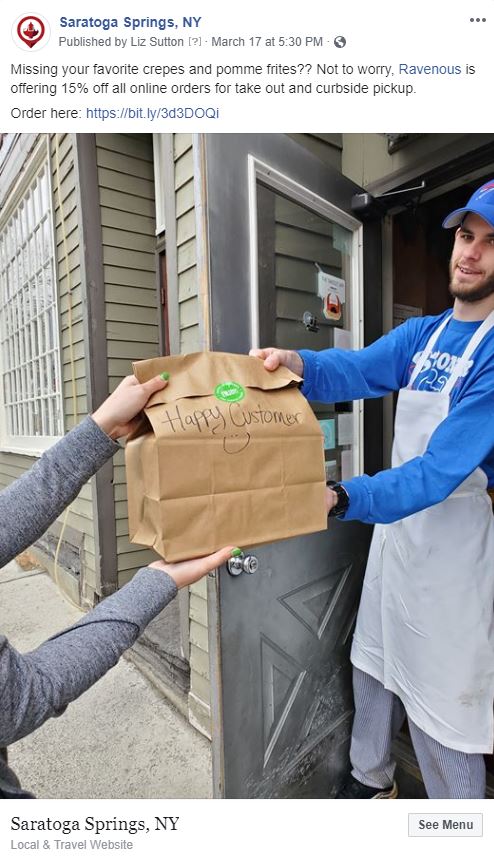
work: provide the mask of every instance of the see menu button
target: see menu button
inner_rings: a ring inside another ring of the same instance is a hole
[[[442,837],[483,837],[483,815],[479,813],[470,814],[460,813],[443,813],[439,814],[429,813],[409,813],[409,837],[416,837],[424,836],[429,837],[435,836]]]

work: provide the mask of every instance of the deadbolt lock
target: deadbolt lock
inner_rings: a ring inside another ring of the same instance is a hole
[[[227,561],[227,568],[230,575],[235,576],[241,575],[243,573],[254,574],[257,570],[259,565],[257,557],[253,555],[244,556],[243,554],[238,556],[232,557]]]
[[[319,326],[317,318],[313,313],[309,311],[304,311],[302,318],[302,322],[308,332],[319,332]]]

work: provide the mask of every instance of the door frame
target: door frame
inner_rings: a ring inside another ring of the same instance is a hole
[[[393,248],[395,225],[395,217],[405,211],[406,205],[402,204],[389,209],[383,219],[382,250],[383,272],[383,309],[382,332],[387,333],[393,328],[394,283],[393,276],[394,269]],[[487,159],[486,154],[483,162],[476,151],[472,151],[470,164],[465,164],[466,154],[463,155],[459,174],[451,179],[449,172],[447,181],[441,182],[421,195],[421,204],[425,204],[446,193],[476,179],[480,178],[491,170],[494,175],[494,158]],[[384,398],[383,407],[383,467],[390,467],[394,420],[394,408],[393,395]],[[413,186],[418,185],[423,178],[423,173],[418,169],[410,179],[409,172],[405,170],[395,178],[395,184],[389,191],[394,192],[406,182]],[[435,166],[428,176],[428,182],[432,184],[437,180],[441,181],[442,173],[449,168],[453,170],[456,159]]]
[[[363,297],[363,258],[362,254],[363,238],[363,227],[360,221],[305,187],[299,183],[253,155],[249,153],[248,161],[250,257],[251,315],[250,323],[252,347],[258,348],[259,330],[257,257],[258,253],[257,209],[257,181],[261,181],[270,188],[326,218],[333,220],[352,232],[352,263],[356,268],[356,281],[358,285],[355,302],[352,306],[352,331],[358,335],[356,348],[363,346],[363,321],[361,312]]]

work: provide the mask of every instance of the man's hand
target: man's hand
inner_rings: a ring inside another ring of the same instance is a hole
[[[289,350],[284,350],[270,347],[263,349],[251,349],[248,355],[260,358],[264,361],[264,366],[267,371],[273,371],[280,366],[284,366],[302,378],[304,368],[302,359],[297,352]]]
[[[96,411],[92,414],[92,418],[108,436],[114,439],[130,434],[138,423],[140,413],[154,393],[166,387],[167,381],[159,376],[153,378],[144,384],[140,384],[135,376],[131,375],[124,378],[114,391]]]
[[[226,562],[234,553],[238,554],[240,550],[232,546],[228,546],[208,556],[178,563],[171,564],[161,560],[152,563],[147,566],[166,572],[173,580],[179,589],[196,582],[205,575]]]
[[[332,489],[327,486],[325,491],[326,499],[326,509],[329,516],[330,511],[335,507],[338,502],[338,496],[336,492]]]

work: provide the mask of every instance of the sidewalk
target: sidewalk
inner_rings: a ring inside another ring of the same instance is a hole
[[[22,780],[23,785],[39,798],[211,798],[210,744],[187,723],[185,719],[141,674],[130,661],[122,658],[115,668],[67,709],[61,717],[52,719],[31,735],[9,748],[9,762]],[[75,622],[82,614],[64,599],[44,570],[24,571],[15,561],[0,570],[0,611],[1,628],[18,651],[29,651],[49,636]]]

